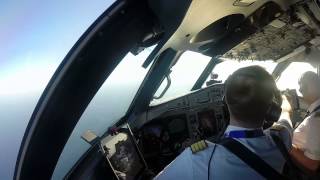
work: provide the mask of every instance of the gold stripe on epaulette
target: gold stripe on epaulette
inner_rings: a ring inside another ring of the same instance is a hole
[[[281,131],[282,130],[286,127],[283,126],[278,124],[274,124],[271,128],[271,130]]]
[[[207,144],[204,140],[200,140],[202,141],[199,141],[195,143],[190,146],[192,153],[196,153],[205,149],[209,146]]]

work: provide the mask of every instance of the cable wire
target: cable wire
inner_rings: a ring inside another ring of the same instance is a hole
[[[208,164],[208,180],[210,180],[210,171],[211,161],[213,156],[216,149],[217,144],[214,144],[213,151],[211,153],[210,158]]]

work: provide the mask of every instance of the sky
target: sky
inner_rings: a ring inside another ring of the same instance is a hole
[[[27,123],[38,100],[43,90],[53,74],[55,70],[71,48],[79,38],[94,21],[100,15],[114,2],[110,0],[97,0],[93,1],[83,0],[57,0],[53,1],[31,0],[1,0],[0,4],[0,112],[0,175],[1,179],[12,179],[16,158],[19,148]]]
[[[0,32],[0,54],[0,80],[1,84],[10,82],[7,86],[0,88],[0,94],[36,91],[40,85],[47,84],[45,83],[70,49],[81,35],[98,16],[111,4],[111,0],[102,0],[94,1],[94,3],[84,0],[77,1],[73,0],[64,1],[62,0],[55,1],[25,0],[18,1],[14,0],[0,0],[0,19],[1,25]],[[26,86],[29,82],[28,80],[22,84],[18,83],[16,84],[11,82],[18,82],[20,77],[26,77],[34,83],[39,83],[33,86]],[[41,77],[37,76],[41,73]]]

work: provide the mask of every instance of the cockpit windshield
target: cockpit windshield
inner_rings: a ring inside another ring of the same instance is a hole
[[[190,51],[186,51],[181,55],[179,59],[176,63],[171,69],[171,73],[169,75],[171,82],[169,88],[165,91],[165,87],[167,86],[167,81],[164,79],[154,96],[159,97],[161,93],[165,92],[161,98],[157,98],[152,100],[151,105],[159,104],[166,101],[183,95],[189,93],[192,87],[211,59],[211,57],[203,55],[202,54]]]
[[[164,92],[164,95],[160,98],[156,98],[151,101],[150,105],[153,106],[173,99],[184,95],[191,92],[193,86],[196,82],[201,74],[205,69],[212,58],[195,52],[188,51],[181,55],[178,61],[171,69],[170,77],[171,83],[166,92],[165,89],[168,83],[165,79],[162,83],[155,94],[155,97],[159,96],[160,94]],[[244,60],[238,61],[238,60],[222,58],[220,63],[215,66],[201,87],[204,88],[215,83],[222,83],[235,71],[240,68],[253,65],[258,65],[264,67],[271,74],[275,68],[277,63],[271,60],[267,61],[260,61]]]
[[[222,59],[223,61],[215,66],[210,75],[207,79],[206,82],[208,82],[213,79],[222,83],[235,71],[240,68],[256,65],[260,66],[264,68],[271,74],[275,68],[277,64],[277,63],[271,60],[265,61],[259,61],[245,60],[241,61],[228,59]],[[207,86],[208,83],[204,83],[202,86],[203,88]]]

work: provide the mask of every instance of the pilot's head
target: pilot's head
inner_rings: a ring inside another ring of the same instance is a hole
[[[300,88],[299,90],[303,96],[303,98],[306,102],[310,104],[314,102],[318,99],[320,98],[320,80],[319,76],[315,73],[311,71],[307,71],[301,76],[298,83],[299,83]]]
[[[266,70],[259,66],[248,66],[250,67],[241,68],[236,71],[227,79],[226,84],[226,103],[227,103],[230,115],[230,124],[236,125],[248,128],[253,128],[262,127],[265,117],[274,97],[274,95],[277,89],[275,82],[273,78]]]

